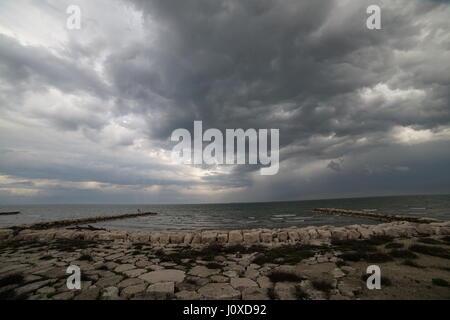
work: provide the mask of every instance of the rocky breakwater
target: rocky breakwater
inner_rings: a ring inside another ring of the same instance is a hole
[[[31,224],[27,224],[12,226],[8,228],[18,232],[22,230],[41,230],[74,225],[80,225],[89,223],[93,223],[105,221],[118,220],[125,219],[142,217],[147,216],[157,215],[157,213],[147,212],[142,213],[132,213],[119,215],[109,216],[98,216],[85,218],[73,219],[58,220],[56,221],[42,222]]]
[[[335,240],[362,240],[382,236],[394,238],[405,237],[439,235],[450,235],[450,221],[442,222],[421,223],[404,221],[394,221],[396,222],[383,223],[375,225],[350,225],[342,227],[327,226],[299,228],[295,227],[279,229],[264,229],[220,231],[174,232],[130,232],[114,230],[100,230],[94,231],[80,230],[49,229],[45,230],[23,229],[18,231],[14,229],[0,229],[0,242],[17,241],[48,241],[66,239],[72,240],[109,241],[139,243],[147,244],[156,247],[198,247],[214,245],[233,246],[237,245],[252,246],[256,245],[275,246],[294,244],[317,245],[328,244]]]
[[[400,215],[389,214],[373,212],[365,211],[350,210],[331,208],[315,208],[313,211],[317,213],[331,214],[348,216],[366,218],[375,220],[380,221],[385,221],[389,222],[394,221],[403,221],[419,223],[426,223],[439,222],[439,220],[431,218],[419,217]]]

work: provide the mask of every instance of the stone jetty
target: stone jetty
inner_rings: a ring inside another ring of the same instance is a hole
[[[132,213],[119,215],[109,216],[100,216],[84,218],[74,219],[57,220],[57,221],[42,222],[31,224],[26,224],[13,226],[8,228],[15,230],[40,230],[61,227],[73,225],[80,225],[89,223],[93,223],[105,221],[126,219],[133,218],[148,216],[157,215],[157,213],[147,212],[142,213]]]
[[[15,211],[13,212],[0,212],[0,216],[3,216],[16,215],[20,214],[20,211]]]
[[[398,215],[381,213],[375,212],[365,211],[347,210],[343,209],[327,208],[316,208],[312,211],[319,213],[340,215],[365,218],[381,221],[405,221],[419,223],[426,223],[437,222],[438,220],[432,218],[418,217],[402,215]]]

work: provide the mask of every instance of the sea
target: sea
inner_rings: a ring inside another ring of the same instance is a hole
[[[127,213],[146,212],[154,212],[158,215],[128,219],[102,222],[88,224],[98,228],[115,229],[130,231],[177,231],[245,229],[260,228],[281,228],[295,226],[303,227],[312,225],[317,226],[327,225],[340,226],[351,224],[375,224],[380,222],[367,219],[316,213],[312,212],[313,208],[323,207],[358,210],[364,210],[383,213],[429,217],[444,220],[450,220],[450,195],[416,195],[414,196],[400,196],[338,199],[277,202],[251,203],[201,204],[172,204],[110,205],[106,204],[98,205],[79,205],[69,204],[4,206],[0,205],[0,212],[20,211],[20,215],[6,216],[0,216],[0,227],[6,227],[14,225],[74,218],[80,218],[96,216],[107,216]]]

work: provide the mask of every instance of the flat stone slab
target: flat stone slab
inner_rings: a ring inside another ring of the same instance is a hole
[[[43,281],[36,282],[17,288],[15,291],[17,295],[25,294],[36,290],[42,287],[46,286],[52,282],[56,282],[54,281],[49,280],[45,280]]]
[[[108,287],[102,290],[100,299],[101,298],[103,300],[119,300],[119,290],[117,287],[111,286],[112,287]]]
[[[235,300],[239,299],[241,295],[240,291],[234,289],[231,285],[223,283],[210,283],[198,289],[198,293],[208,300]]]
[[[184,290],[180,291],[175,294],[176,299],[181,300],[197,300],[201,299],[201,295],[194,291]]]
[[[277,298],[281,300],[296,300],[296,298],[295,294],[296,288],[295,289],[296,284],[292,283],[282,282],[280,282],[275,284],[274,291]]]
[[[248,287],[250,288],[245,288],[242,292],[242,300],[270,300],[269,296],[268,295],[268,290],[266,289],[254,287]]]
[[[121,289],[124,288],[131,286],[142,284],[146,283],[145,282],[144,280],[135,278],[132,278],[121,281],[117,286]]]
[[[150,285],[147,289],[147,293],[146,295],[151,298],[162,300],[168,299],[174,295],[175,288],[174,283],[175,282],[160,282]]]
[[[124,273],[122,272],[130,270],[132,269],[135,269],[135,266],[132,264],[124,264],[117,266],[114,271],[116,272],[120,272]]]
[[[114,286],[120,282],[123,278],[122,276],[118,275],[114,275],[112,276],[107,278],[103,278],[96,282],[96,286],[101,287],[99,288],[104,288],[112,286]]]
[[[167,282],[181,283],[184,280],[185,276],[185,272],[180,270],[159,270],[143,274],[143,275],[139,276],[139,278],[150,283]]]
[[[208,277],[215,274],[217,274],[221,271],[218,269],[210,269],[204,266],[195,266],[197,267],[193,267],[188,273],[190,275],[201,277]]]
[[[131,269],[133,270],[124,271],[123,273],[127,276],[133,278],[137,277],[147,272],[147,270],[145,269]]]
[[[234,288],[239,290],[250,287],[258,287],[258,284],[254,281],[250,279],[246,278],[231,278],[230,281],[231,286]]]
[[[145,292],[146,288],[147,288],[147,284],[140,284],[131,286],[125,288],[121,291],[120,296],[127,298],[131,297],[138,294]]]

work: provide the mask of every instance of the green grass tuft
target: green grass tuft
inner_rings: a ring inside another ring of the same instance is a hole
[[[329,293],[333,288],[332,284],[326,281],[322,280],[313,280],[311,282],[313,286],[316,290],[324,292]]]
[[[433,284],[437,286],[448,287],[450,287],[450,283],[447,281],[443,279],[437,278],[433,278],[432,281]]]
[[[442,242],[438,240],[431,238],[419,238],[417,241],[421,243],[427,244],[438,245],[442,244]]]
[[[309,299],[309,295],[299,286],[296,286],[295,289],[295,296],[297,300],[307,300]]]
[[[414,253],[410,251],[406,250],[391,250],[389,253],[389,255],[395,258],[414,259],[418,258],[418,256]]]
[[[212,262],[205,265],[208,269],[221,269],[222,267],[222,265],[217,263]]]
[[[17,285],[22,284],[24,280],[24,276],[21,274],[11,274],[0,279],[0,288],[3,287],[11,285]]]
[[[273,283],[280,282],[300,282],[305,279],[297,275],[292,273],[280,271],[274,271],[268,275],[268,277]]]
[[[338,261],[334,264],[336,264],[336,266],[340,268],[340,267],[344,266],[348,266],[348,264],[344,261]]]
[[[390,249],[399,249],[404,247],[404,244],[400,243],[393,242],[391,243],[386,244],[385,248]]]
[[[402,265],[404,265],[416,268],[424,268],[424,267],[419,265],[415,262],[411,260],[407,259],[408,260],[403,261]]]
[[[424,245],[414,244],[409,247],[409,250],[414,251],[414,252],[423,254],[442,258],[446,259],[450,259],[450,253],[448,249],[440,247],[432,246],[428,246]]]
[[[316,247],[308,246],[288,246],[275,249],[268,249],[256,257],[253,261],[254,264],[262,265],[265,263],[276,263],[281,261],[285,264],[297,264],[303,260],[314,256]]]

